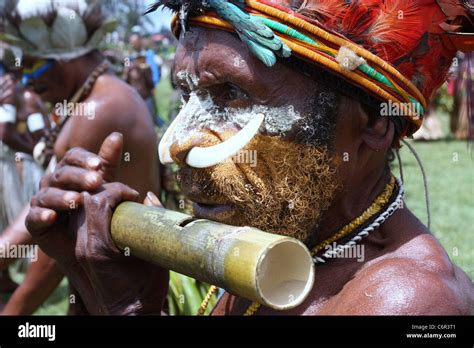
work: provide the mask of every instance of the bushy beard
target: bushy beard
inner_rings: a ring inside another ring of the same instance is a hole
[[[206,169],[193,169],[188,167],[178,171],[178,181],[189,187],[194,186],[193,191],[206,196],[207,200],[220,204],[229,204],[237,208],[229,214],[220,215],[216,220],[223,223],[238,226],[251,226],[267,232],[284,235],[296,238],[303,242],[309,243],[314,240],[314,233],[318,227],[324,212],[329,208],[339,187],[336,176],[339,161],[333,153],[332,147],[335,140],[335,131],[339,98],[335,92],[322,88],[314,92],[314,98],[309,98],[305,106],[305,117],[294,117],[296,122],[287,134],[271,134],[257,135],[248,143],[243,151],[250,153],[255,151],[257,159],[256,166],[245,163],[239,163],[228,161]],[[291,120],[292,113],[286,114],[280,108],[276,116],[267,110],[262,112],[268,116],[276,117],[280,120],[285,115]]]
[[[326,147],[288,142],[278,137],[258,135],[246,146],[245,151],[257,151],[257,165],[253,167],[246,163],[236,163],[229,161],[207,169],[197,170],[183,169],[178,176],[179,181],[198,186],[203,194],[210,198],[236,207],[236,213],[220,218],[219,222],[239,226],[247,225],[266,231],[296,238],[304,242],[309,240],[311,235],[317,227],[325,210],[330,206],[338,187],[336,177],[337,161],[333,159]]]

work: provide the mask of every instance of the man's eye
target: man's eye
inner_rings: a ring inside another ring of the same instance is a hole
[[[183,91],[181,91],[181,97],[183,102],[187,103],[189,101],[190,97],[190,93],[187,93]]]
[[[248,97],[247,96],[245,92],[244,92],[239,88],[235,86],[231,85],[229,85],[227,89],[224,93],[224,99],[230,100],[234,100],[244,98]]]
[[[234,85],[230,84],[227,84],[223,89],[221,96],[222,99],[225,100],[231,101],[239,99],[245,99],[247,98],[247,94],[238,87]]]
[[[219,106],[226,107],[235,107],[237,108],[242,107],[246,107],[249,100],[248,94],[239,87],[232,84],[221,85],[212,87],[209,91],[214,100]]]

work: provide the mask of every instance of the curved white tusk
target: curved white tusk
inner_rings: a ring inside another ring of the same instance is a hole
[[[194,147],[189,152],[186,159],[186,163],[190,166],[196,168],[205,168],[213,166],[226,160],[234,155],[248,144],[258,131],[264,119],[264,114],[257,114],[254,118],[250,120],[248,124],[236,134],[227,140],[214,146],[206,147]]]
[[[159,143],[158,148],[158,153],[160,162],[164,165],[171,164],[174,162],[170,154],[170,148],[172,144],[172,135],[176,126],[180,121],[182,117],[179,113],[170,125],[162,137]]]

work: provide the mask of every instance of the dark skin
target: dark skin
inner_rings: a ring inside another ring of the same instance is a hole
[[[110,74],[103,74],[97,80],[90,94],[81,103],[95,103],[95,118],[85,115],[73,114],[62,129],[55,144],[54,153],[59,162],[53,177],[47,176],[42,180],[41,187],[54,186],[54,182],[62,182],[65,173],[67,177],[81,178],[83,187],[93,190],[105,180],[111,180],[107,176],[103,177],[102,163],[91,163],[93,170],[85,178],[82,171],[65,172],[61,169],[67,154],[76,154],[85,151],[98,152],[107,135],[115,131],[122,132],[115,137],[123,143],[123,157],[119,158],[121,164],[116,173],[116,179],[128,185],[138,192],[137,199],[143,201],[148,191],[159,194],[160,188],[156,150],[157,141],[152,122],[145,105],[137,93],[122,81]],[[82,85],[90,74],[102,61],[101,54],[94,53],[65,63],[57,62],[52,69],[33,82],[32,88],[38,92],[43,99],[55,104],[71,97]],[[30,268],[24,282],[15,293],[3,313],[8,314],[29,314],[43,302],[63,277],[64,271],[61,263],[57,263],[45,254],[40,254],[38,262],[33,264]],[[68,198],[69,205],[73,201],[73,207],[79,207],[83,199],[76,195]],[[167,283],[167,273],[160,273],[159,277],[161,282]],[[33,65],[36,61],[30,58],[23,61],[26,66]],[[37,291],[41,287],[47,288],[51,291]],[[46,270],[40,265],[48,265]],[[46,252],[50,255],[55,253]]]
[[[0,104],[4,103],[16,105],[17,109],[17,124],[5,123],[0,124],[0,139],[13,148],[19,151],[32,154],[35,145],[44,134],[44,129],[40,129],[32,133],[28,130],[23,133],[18,133],[17,126],[19,122],[26,122],[28,116],[34,113],[42,113],[45,125],[49,126],[49,121],[46,116],[47,112],[44,105],[39,97],[34,93],[25,89],[18,90],[14,83],[14,79],[11,75],[7,81],[10,81],[9,88],[5,89],[5,93],[0,98]],[[0,243],[14,245],[26,244],[31,242],[31,237],[24,224],[24,219],[29,208],[29,204],[25,209],[10,225],[0,236]],[[8,267],[15,259],[2,259],[0,262],[0,269],[2,270],[3,278],[6,281],[5,286],[0,286],[5,291],[13,291],[17,285],[10,281],[8,275]],[[23,170],[22,162],[18,160],[17,165],[20,172]]]
[[[470,314],[474,313],[473,284],[462,270],[452,264],[447,255],[436,239],[405,205],[361,243],[365,248],[365,258],[362,263],[352,259],[334,259],[316,268],[316,284],[304,304],[288,312],[279,312],[262,307],[258,315],[299,314],[313,315],[324,314]],[[110,220],[113,208],[122,201],[135,199],[136,193],[119,183],[99,185],[95,191],[82,185],[84,176],[95,171],[86,165],[88,159],[97,157],[92,153],[82,152],[67,157],[61,182],[48,183],[49,190],[43,189],[33,201],[27,220],[27,226],[37,242],[71,274],[71,280],[80,293],[90,313],[128,314],[132,312],[160,314],[162,299],[157,293],[164,294],[168,284],[153,281],[153,274],[159,274],[160,270],[149,268],[140,275],[140,267],[125,264],[126,259],[116,248],[110,238]],[[282,65],[269,69],[251,55],[238,38],[225,32],[200,28],[192,28],[197,35],[189,34],[180,40],[175,60],[175,72],[186,71],[200,77],[198,88],[208,91],[216,104],[238,107],[254,103],[273,105],[292,104],[302,115],[309,114],[307,100],[310,96],[310,90],[318,88],[317,84]],[[394,126],[387,118],[380,117],[373,123],[357,102],[342,96],[337,123],[337,131],[333,148],[334,155],[341,157],[347,151],[349,162],[341,162],[337,175],[341,187],[314,234],[316,242],[324,240],[363,212],[383,190],[391,175],[385,168],[385,156],[393,140]],[[214,310],[215,315],[242,315],[251,302],[226,293]],[[75,221],[64,220],[65,212],[70,211],[65,203],[65,195],[80,195],[82,202]],[[105,143],[99,155],[101,161],[112,163],[120,156],[120,146]],[[195,143],[187,142],[183,146],[171,146],[171,156],[183,168],[185,155]],[[229,81],[244,93],[225,93]],[[116,287],[129,289],[132,285],[134,291],[114,295]],[[67,245],[70,251],[61,253],[56,245]],[[189,188],[183,186],[183,192],[189,196]],[[73,173],[81,171],[81,180]],[[193,199],[202,199],[193,192]],[[288,140],[298,131],[288,134]],[[240,65],[232,64],[240,58]],[[136,309],[137,298],[141,305]],[[151,294],[149,286],[155,286]]]
[[[31,134],[26,128],[24,132],[19,132],[17,127],[20,122],[25,123],[28,116],[34,113],[42,113],[45,125],[49,125],[49,121],[46,116],[47,112],[44,105],[38,95],[28,90],[17,86],[14,74],[8,74],[0,78],[0,104],[7,104],[14,105],[17,109],[17,124],[7,123],[0,123],[0,139],[8,145],[18,151],[31,154],[35,145],[44,133],[43,129],[38,130]]]
[[[19,122],[26,123],[28,116],[34,113],[42,113],[45,125],[49,125],[49,121],[46,116],[47,112],[44,105],[38,96],[30,91],[19,87],[16,82],[17,76],[12,73],[0,77],[0,105],[5,104],[14,105],[17,109],[17,121],[15,124],[11,123],[0,123],[0,140],[15,150],[26,153],[31,154],[35,145],[44,133],[44,129],[40,129],[32,133],[25,127],[24,132],[18,131]],[[0,242],[9,241],[13,236],[13,239],[20,239],[20,243],[27,242],[30,238],[24,224],[26,213],[20,214],[23,219],[19,225],[16,219],[8,229],[1,234],[0,238]],[[9,259],[2,259],[0,262],[0,267],[2,274],[0,282],[0,292],[13,292],[17,286],[9,277],[8,265],[15,260]],[[22,161],[17,161],[17,166],[20,174],[23,168]]]

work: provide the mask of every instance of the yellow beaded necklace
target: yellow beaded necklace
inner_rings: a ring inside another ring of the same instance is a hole
[[[394,176],[392,176],[389,183],[386,186],[384,190],[366,210],[358,217],[345,226],[332,236],[318,244],[312,249],[311,254],[314,256],[328,245],[347,236],[357,229],[382,210],[384,206],[386,206],[390,199],[394,190],[396,181]],[[217,292],[218,288],[212,284],[197,313],[197,315],[202,315],[204,314],[213,295]],[[253,302],[247,309],[243,316],[250,316],[255,314],[261,306],[261,303]]]

